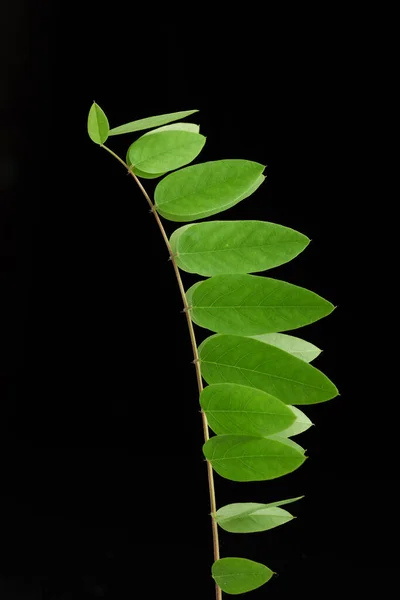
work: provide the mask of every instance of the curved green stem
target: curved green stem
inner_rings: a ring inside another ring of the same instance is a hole
[[[100,145],[123,165],[134,179],[140,189],[146,200],[156,221],[169,253],[170,258],[175,272],[176,278],[184,306],[193,353],[199,394],[203,391],[203,387],[200,364],[197,345],[192,321],[190,317],[188,305],[184,288],[179,269],[176,262],[169,240],[154,204],[140,181],[130,168],[119,156],[106,146]],[[211,512],[213,541],[214,561],[218,561],[220,557],[219,548],[219,543],[218,526],[212,515],[216,513],[216,501],[213,470],[210,462],[207,459],[207,469]],[[209,438],[209,432],[207,418],[204,412],[201,410],[204,438],[207,442]],[[216,583],[216,600],[222,600],[222,591]]]

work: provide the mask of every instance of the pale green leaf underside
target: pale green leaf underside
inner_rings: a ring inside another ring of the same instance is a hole
[[[212,566],[212,576],[222,591],[228,594],[235,595],[245,593],[251,591],[260,587],[270,580],[274,572],[267,567],[261,564],[247,559],[232,557],[228,557],[217,560]]]
[[[161,177],[165,175],[165,172],[159,173],[147,173],[138,169],[134,167],[132,170],[138,177],[146,179],[153,179]]]
[[[286,429],[279,432],[279,435],[283,437],[290,437],[304,432],[310,428],[313,424],[311,421],[301,410],[294,406],[287,406],[292,410],[295,417],[295,421]]]
[[[267,270],[286,263],[291,260],[304,250],[310,241],[306,236],[290,228],[268,222],[250,221],[214,221],[186,225],[174,231],[170,239],[171,246],[176,257],[176,263],[183,271],[208,276],[247,273]]]
[[[94,142],[98,144],[104,144],[108,137],[109,133],[109,125],[108,120],[104,112],[98,104],[93,103],[89,111],[87,127],[89,136],[92,140]]]
[[[175,121],[177,121],[197,112],[199,110],[190,110],[188,111],[183,111],[154,116],[133,121],[111,129],[109,133],[111,135],[117,135],[154,128]]]
[[[128,151],[129,163],[140,170],[147,173],[159,173],[177,169],[193,161],[200,152],[205,144],[206,138],[200,134],[184,131],[164,131],[162,132],[142,136],[131,145]]]
[[[198,281],[189,288],[185,293],[188,306],[191,307],[192,305],[192,297],[194,292],[197,288],[202,282],[203,281]]]
[[[306,450],[296,442],[288,437],[282,436],[281,432],[279,432],[279,433],[268,436],[267,435],[268,439],[275,440],[280,442],[298,451],[299,453],[303,454],[307,451]]]
[[[217,275],[201,282],[191,295],[191,307],[190,316],[196,324],[215,332],[237,335],[249,336],[295,329],[316,321],[329,314],[335,308],[332,304],[313,292],[295,285],[282,281],[270,278],[246,274],[237,274],[233,275]]]
[[[158,184],[155,190],[155,202],[157,210],[162,217],[175,221],[191,221],[207,217],[232,207],[253,192],[257,185],[261,185],[263,178],[260,177],[265,167],[259,163],[243,160],[229,159],[202,163],[190,166],[168,175]]]
[[[284,430],[294,423],[295,416],[291,408],[273,396],[255,388],[231,383],[221,383],[205,387],[200,396],[200,404],[207,417],[210,428],[217,434],[232,434],[260,436],[267,436]]]
[[[270,333],[268,334],[264,334],[252,336],[253,338],[282,349],[306,362],[310,362],[320,355],[321,350],[313,344],[300,338],[286,334],[276,333]]]
[[[264,504],[250,503],[245,503],[241,504],[231,505],[231,509],[228,517],[224,516],[218,510],[214,519],[222,529],[232,533],[248,533],[265,531],[286,523],[292,520],[293,516],[287,511],[278,507],[269,507]]]
[[[144,134],[145,136],[164,131],[178,130],[191,132],[194,133],[199,133],[200,126],[196,124],[183,122],[181,123],[175,123],[168,125],[163,126],[149,131]]]
[[[260,481],[278,478],[295,470],[303,464],[305,458],[302,452],[281,441],[261,437],[241,435],[218,435],[209,439],[203,446],[204,455],[210,462],[214,470],[221,476],[233,481]]]
[[[257,388],[271,394],[287,404],[293,405],[312,404],[326,401],[336,396],[338,391],[335,385],[319,370],[298,358],[274,346],[269,345],[254,339],[231,335],[218,334],[208,337],[199,347],[199,353],[203,378],[210,384],[229,382]]]
[[[235,503],[223,506],[215,513],[212,514],[218,523],[221,520],[227,521],[231,518],[235,518],[239,513],[244,516],[247,512],[251,512],[257,509],[257,507],[262,507],[266,508],[279,507],[287,504],[292,503],[304,498],[304,496],[297,497],[273,502],[265,504],[253,503]]]

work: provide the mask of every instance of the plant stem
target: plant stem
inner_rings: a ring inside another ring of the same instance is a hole
[[[115,153],[106,146],[100,145],[113,156],[126,168],[137,184],[145,198],[154,216],[169,253],[184,306],[193,353],[199,394],[202,392],[203,388],[200,363],[193,324],[189,312],[189,308],[179,269],[176,263],[175,258],[169,240],[159,216],[155,209],[155,206],[142,184],[130,167]],[[211,513],[213,542],[214,562],[220,558],[219,547],[218,525],[212,515],[216,513],[216,501],[213,470],[210,461],[207,460],[207,468]],[[209,432],[207,418],[205,413],[201,410],[204,438],[206,443],[209,438]],[[222,593],[220,588],[216,583],[216,600],[222,600]]]

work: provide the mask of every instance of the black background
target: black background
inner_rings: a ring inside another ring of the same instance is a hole
[[[314,364],[335,381],[342,395],[331,402],[305,409],[316,425],[298,439],[311,457],[299,471],[273,482],[238,484],[216,477],[218,505],[239,501],[265,502],[305,494],[306,498],[290,507],[298,519],[271,532],[242,536],[221,532],[221,556],[243,556],[266,563],[280,575],[250,597],[282,599],[293,593],[318,598],[341,592],[391,591],[397,562],[388,544],[396,542],[395,505],[385,504],[395,493],[395,440],[391,423],[377,408],[380,397],[377,324],[364,329],[358,292],[366,280],[363,269],[370,260],[363,210],[365,179],[362,130],[370,113],[373,86],[369,77],[371,41],[361,35],[358,18],[318,14],[315,28],[306,14],[276,17],[268,7],[263,19],[257,10],[226,15],[219,23],[205,6],[163,15],[138,11],[134,4],[64,8],[53,3],[18,1],[5,5],[1,43],[1,246],[2,250],[1,381],[0,597],[53,599],[86,598],[213,598],[213,585],[208,573],[212,559],[208,496],[195,375],[184,314],[167,252],[143,197],[117,161],[92,143],[86,133],[86,117],[93,99],[103,107],[112,126],[146,116],[195,108],[201,111],[192,117],[208,140],[200,161],[242,157],[266,164],[267,181],[255,195],[229,211],[226,217],[268,220],[298,229],[313,241],[298,259],[269,274],[313,290],[338,305],[331,317],[304,328],[304,337],[325,349]],[[134,135],[111,138],[108,145],[123,156]],[[197,279],[184,273],[186,287]],[[177,226],[165,221],[168,235]],[[199,342],[208,334],[198,328]]]

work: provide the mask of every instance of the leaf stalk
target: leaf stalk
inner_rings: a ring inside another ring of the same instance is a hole
[[[166,246],[169,253],[169,259],[172,263],[184,307],[183,311],[186,316],[191,344],[194,358],[193,363],[195,366],[199,395],[203,389],[203,384],[199,356],[193,324],[189,312],[191,308],[188,304],[179,268],[176,263],[175,256],[173,252],[163,225],[153,202],[139,179],[126,162],[107,146],[100,144],[100,146],[108,152],[122,164],[133,178],[144,196],[149,206],[151,212],[154,216]],[[218,525],[212,515],[216,513],[216,499],[213,469],[209,460],[207,460],[207,471],[211,513],[214,561],[220,560],[219,542]],[[209,439],[209,431],[207,418],[205,412],[201,411],[204,439],[206,443]],[[222,590],[216,583],[216,600],[222,600]]]

